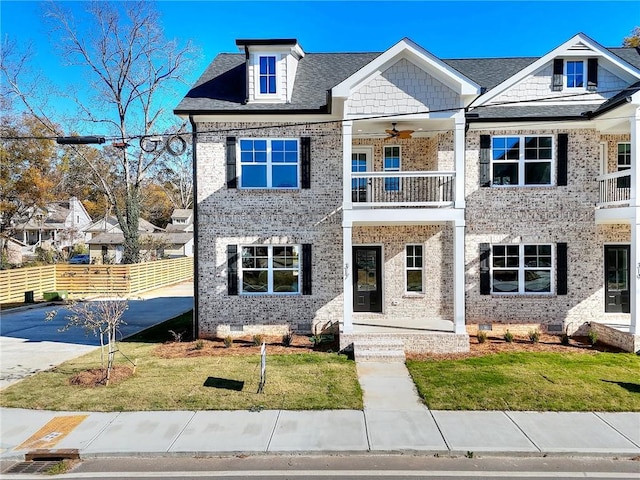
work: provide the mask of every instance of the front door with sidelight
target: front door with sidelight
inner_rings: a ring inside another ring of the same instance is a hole
[[[381,255],[382,251],[380,246],[355,246],[353,250],[354,273],[353,277],[354,281],[354,285],[353,289],[354,293],[353,306],[354,312],[382,312],[382,286],[381,263]]]
[[[606,245],[604,250],[605,260],[605,312],[620,313],[630,313],[630,245]]]

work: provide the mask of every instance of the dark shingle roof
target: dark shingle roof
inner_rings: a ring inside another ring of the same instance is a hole
[[[471,113],[480,115],[478,118],[469,118],[470,122],[486,120],[509,119],[521,118],[526,119],[543,119],[551,117],[557,119],[564,118],[568,119],[577,118],[586,118],[582,112],[598,109],[599,104],[589,105],[582,104],[580,105],[559,105],[555,105],[530,105],[487,106],[478,107],[471,110]]]
[[[327,107],[327,92],[332,88],[377,57],[381,53],[309,53],[299,61],[291,102],[286,104],[245,104],[246,96],[246,71],[244,54],[219,54],[176,108],[175,113],[187,113],[193,111],[230,111],[271,111],[275,110],[290,111],[312,110],[325,111]]]
[[[520,57],[518,58],[496,58],[474,59],[460,59],[442,60],[447,64],[478,84],[486,90],[490,90],[508,78],[514,75],[537,60],[537,57]]]
[[[290,103],[279,104],[259,103],[246,104],[246,78],[245,55],[224,53],[217,56],[176,108],[176,114],[230,112],[281,112],[285,113],[328,112],[328,91],[379,56],[381,52],[365,53],[308,53],[299,62]],[[508,58],[447,59],[442,61],[482,87],[483,91],[488,91],[536,61],[540,57],[516,57]],[[494,107],[482,110],[481,118],[555,117],[577,117],[583,112],[598,109],[598,105],[566,106],[560,105],[550,106],[522,106]],[[609,51],[635,67],[640,68],[640,49],[628,48],[610,48]],[[613,99],[605,103],[610,104]]]

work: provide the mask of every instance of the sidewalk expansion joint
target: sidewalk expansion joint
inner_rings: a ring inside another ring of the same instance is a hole
[[[265,452],[270,452],[271,446],[271,444],[277,428],[282,409],[279,409],[273,427],[269,440],[266,447]]]
[[[503,411],[504,415],[508,418],[525,437],[541,454],[544,454],[543,450],[535,442],[517,423],[514,419],[510,416],[508,411]]]
[[[197,411],[193,411],[192,415],[191,416],[187,421],[184,426],[177,434],[166,450],[167,453],[171,452],[171,450],[175,444],[193,420],[197,413]]]

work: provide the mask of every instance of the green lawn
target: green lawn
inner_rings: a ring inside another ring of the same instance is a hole
[[[420,393],[430,409],[453,410],[587,411],[640,411],[640,356],[632,354],[611,353],[581,354],[529,353],[503,353],[458,360],[432,361],[408,361],[407,365]]]
[[[139,359],[136,374],[118,384],[96,387],[71,386],[68,379],[78,372],[99,365],[99,352],[93,352],[46,372],[39,373],[3,390],[0,394],[0,405],[7,407],[78,411],[217,410],[253,409],[285,409],[298,410],[321,409],[362,409],[362,395],[355,369],[355,364],[343,355],[318,352],[267,356],[267,379],[263,393],[257,394],[260,372],[260,356],[255,354],[232,356],[208,356],[165,359],[153,355],[154,344],[136,343],[120,343],[120,349],[131,359]],[[118,363],[123,363],[123,357],[118,354]],[[242,386],[239,391],[227,387]]]

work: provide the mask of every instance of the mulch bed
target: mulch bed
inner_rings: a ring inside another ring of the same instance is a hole
[[[245,336],[234,339],[232,346],[226,347],[222,339],[208,340],[199,340],[188,342],[170,342],[159,345],[154,349],[154,355],[163,358],[177,358],[211,356],[233,356],[259,354],[261,347],[255,345],[251,336]],[[290,346],[283,346],[281,336],[263,336],[268,354],[290,354],[307,353],[316,351],[338,351],[338,341],[324,343],[315,348],[308,336],[300,335],[293,335]]]
[[[91,369],[80,372],[69,379],[69,383],[72,385],[87,387],[93,387],[104,386],[106,382],[105,370],[97,368],[99,369]],[[116,366],[118,365],[112,367],[109,381],[109,385],[114,385],[128,378],[133,375],[133,369],[125,366]]]

